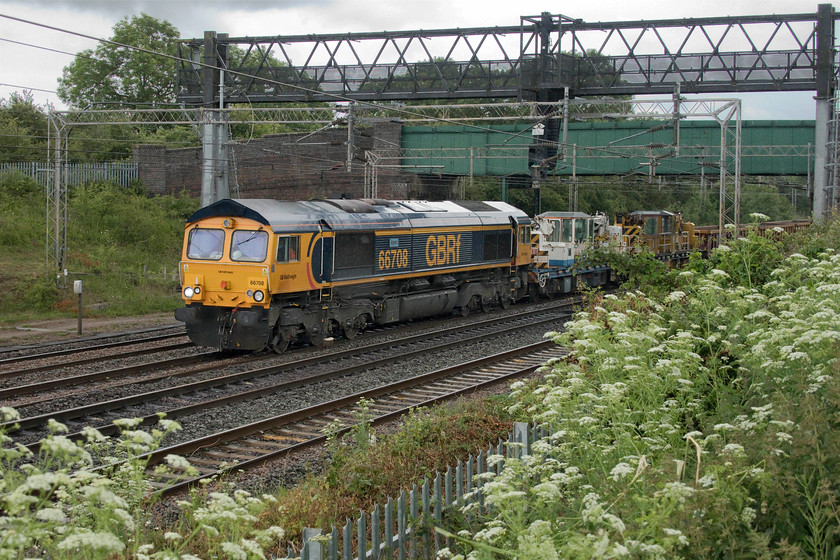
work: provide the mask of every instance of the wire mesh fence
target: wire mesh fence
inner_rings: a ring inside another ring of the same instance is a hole
[[[67,185],[74,186],[94,182],[109,182],[125,187],[131,186],[138,178],[138,164],[131,162],[103,162],[99,163],[72,163],[64,164],[64,173],[66,173]],[[17,173],[30,177],[43,186],[48,186],[54,177],[55,167],[47,162],[9,162],[0,164],[0,175],[5,175]]]

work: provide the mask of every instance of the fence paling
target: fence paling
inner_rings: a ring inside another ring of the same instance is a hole
[[[70,186],[75,186],[91,182],[105,181],[115,183],[120,186],[128,187],[139,177],[138,164],[130,162],[105,162],[101,163],[68,163],[64,165],[66,184]],[[42,162],[9,162],[0,164],[0,174],[19,173],[30,177],[43,186],[48,186],[53,179],[54,165]]]
[[[342,554],[339,556],[338,529],[332,527],[327,548],[327,557],[331,560],[371,560],[384,559],[429,558],[444,546],[453,546],[452,538],[442,539],[434,528],[442,523],[445,508],[464,506],[467,500],[476,500],[484,508],[484,496],[480,489],[488,479],[482,474],[490,472],[500,475],[505,458],[519,458],[528,455],[532,443],[549,435],[545,428],[517,422],[506,443],[500,439],[496,446],[490,444],[487,450],[458,463],[454,469],[449,466],[444,474],[437,473],[432,483],[427,477],[419,488],[415,483],[408,493],[402,490],[396,501],[396,521],[394,517],[394,501],[390,496],[383,509],[376,503],[368,521],[368,514],[362,510],[355,523],[348,518],[342,530]],[[321,558],[320,551],[313,553],[313,546],[304,546],[301,551],[302,560]],[[489,466],[488,460],[491,455],[498,455],[504,458]],[[419,533],[414,529],[422,525],[428,530]],[[354,523],[356,531],[355,551],[353,541]],[[321,544],[304,542],[319,547]]]

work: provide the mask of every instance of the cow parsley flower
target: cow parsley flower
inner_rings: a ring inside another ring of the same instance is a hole
[[[50,432],[54,434],[59,433],[68,433],[68,429],[66,425],[55,420],[51,418],[47,422],[47,427]]]
[[[745,456],[745,451],[742,445],[735,443],[730,443],[723,447],[722,453],[731,455],[741,457]]]
[[[698,481],[703,488],[708,488],[714,486],[715,482],[716,482],[715,477],[713,474],[702,476]]]
[[[670,482],[665,484],[664,489],[656,493],[656,494],[665,498],[682,503],[688,497],[692,496],[694,492],[693,488],[681,482]]]
[[[61,510],[56,508],[44,508],[39,510],[36,514],[36,519],[43,521],[57,523],[62,523],[66,522],[67,518],[65,513]]]
[[[122,553],[125,549],[125,544],[116,536],[108,532],[94,532],[87,530],[79,530],[64,538],[57,546],[58,550],[74,552],[78,549],[94,552],[96,556],[105,556]]]
[[[242,547],[235,543],[229,542],[222,542],[220,546],[227,556],[232,560],[248,560],[248,554]]]
[[[16,421],[20,419],[20,413],[15,409],[11,407],[5,406],[0,406],[0,418],[4,422],[11,422]]]

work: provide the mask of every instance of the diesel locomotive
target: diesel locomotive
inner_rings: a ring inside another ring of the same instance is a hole
[[[176,309],[175,318],[185,323],[188,336],[197,345],[221,349],[282,352],[292,343],[320,346],[333,337],[351,338],[368,327],[451,313],[463,315],[528,298],[532,300],[573,292],[581,286],[601,286],[614,278],[609,267],[582,263],[579,257],[591,246],[605,246],[620,252],[650,251],[659,259],[676,267],[695,250],[709,252],[717,243],[717,228],[696,228],[679,214],[665,211],[639,211],[619,216],[611,226],[603,214],[590,215],[577,212],[547,212],[533,218],[505,202],[462,201],[458,202],[391,201],[382,199],[289,201],[227,198],[200,209],[187,220],[180,272],[184,307]],[[783,223],[786,232],[807,226],[807,222]],[[768,234],[780,228],[764,228]]]
[[[332,336],[351,338],[370,325],[381,325],[454,312],[462,315],[494,306],[504,307],[528,294],[531,263],[531,219],[521,210],[502,202],[436,202],[369,200],[318,200],[298,202],[248,199],[225,199],[200,209],[187,220],[180,272],[185,306],[176,310],[175,317],[185,323],[188,336],[197,345],[222,349],[257,350],[268,348],[280,353],[294,342],[320,346]]]

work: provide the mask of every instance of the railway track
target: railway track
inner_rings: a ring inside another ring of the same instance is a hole
[[[19,361],[35,358],[64,355],[86,349],[99,349],[114,348],[137,343],[138,340],[170,337],[175,336],[185,336],[184,326],[179,324],[161,326],[120,332],[103,333],[86,337],[59,341],[51,341],[40,343],[6,347],[0,347],[0,363]],[[175,329],[176,333],[165,333]],[[45,349],[57,348],[57,350],[47,350]]]
[[[211,408],[219,407],[330,380],[338,379],[379,365],[393,363],[396,359],[404,360],[485,339],[489,336],[504,336],[523,327],[556,322],[569,315],[560,311],[570,303],[562,303],[553,307],[521,312],[503,318],[491,317],[470,325],[450,327],[439,331],[405,336],[395,341],[382,342],[336,352],[326,356],[313,356],[278,365],[263,367],[110,400],[24,418],[15,423],[17,427],[10,424],[0,426],[31,446],[38,446],[34,442],[44,435],[44,429],[50,417],[67,424],[71,430],[80,430],[82,426],[92,426],[107,434],[114,434],[117,430],[112,421],[127,416],[142,417],[147,425],[158,421],[158,413],[164,410],[168,418],[177,418]],[[293,380],[288,379],[290,372],[304,372],[308,369],[317,369],[318,373],[297,375]],[[166,408],[165,403],[175,400],[189,402],[184,405]],[[255,380],[281,376],[283,377],[251,387]],[[199,367],[203,370],[212,369],[212,362]],[[78,431],[70,437],[79,437]]]
[[[104,351],[113,350],[131,345],[146,345],[161,342],[175,338],[185,338],[186,334],[182,332],[151,336],[138,339],[116,341],[82,348],[67,348],[46,352],[0,358],[0,370],[12,364],[35,364],[8,370],[0,371],[0,383],[21,376],[63,368],[72,367],[121,358],[141,356],[165,351],[193,347],[192,343],[187,340],[166,345],[156,346],[149,346],[135,350],[121,351],[115,354],[82,356],[68,359],[55,360],[69,355],[87,353],[93,354]],[[48,363],[37,363],[47,361]]]
[[[492,356],[424,374],[300,410],[158,450],[143,457],[148,459],[147,476],[159,493],[170,494],[190,486],[202,479],[226,473],[232,469],[250,469],[265,462],[325,441],[324,429],[338,420],[346,425],[343,431],[350,430],[360,413],[358,404],[361,399],[371,400],[370,409],[372,425],[377,425],[403,415],[413,408],[434,404],[500,382],[532,373],[542,364],[551,359],[564,356],[566,352],[548,340]],[[185,456],[199,474],[190,476],[183,470],[160,472],[155,468],[170,454]]]

